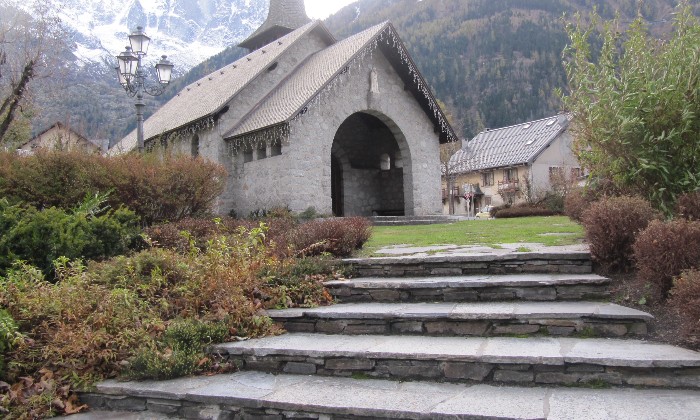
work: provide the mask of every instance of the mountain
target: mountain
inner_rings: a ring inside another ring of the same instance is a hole
[[[328,18],[326,24],[339,39],[385,20],[390,20],[396,27],[416,63],[438,98],[444,102],[453,116],[455,126],[469,139],[483,129],[507,126],[555,114],[562,109],[554,88],[566,89],[566,77],[562,60],[562,52],[568,40],[564,24],[578,11],[585,17],[595,7],[604,18],[612,18],[618,11],[623,22],[629,22],[641,13],[655,31],[662,33],[669,30],[675,0],[543,0],[361,0]]]
[[[457,131],[470,138],[485,127],[496,128],[536,119],[557,113],[561,107],[555,88],[566,90],[566,78],[562,62],[562,51],[566,44],[565,22],[578,12],[586,17],[594,7],[606,18],[612,18],[618,11],[623,21],[629,22],[640,12],[655,32],[668,33],[676,0],[478,0],[358,0],[327,19],[326,24],[337,39],[341,39],[386,20],[394,24],[419,68],[437,96],[447,107]],[[235,45],[262,23],[267,15],[268,0],[76,0],[45,0],[59,15],[70,35],[63,57],[65,67],[32,86],[37,107],[32,123],[35,133],[58,121],[68,123],[92,139],[108,138],[113,144],[135,127],[133,102],[118,85],[114,71],[114,56],[125,48],[128,31],[141,24],[154,41],[148,55],[152,61],[167,53],[176,65],[176,78],[161,98],[147,98],[146,116],[188,84],[241,57],[246,52]],[[28,1],[0,0],[0,20],[5,19],[3,5],[24,8]]]
[[[174,77],[186,75],[195,67],[242,40],[260,26],[267,17],[268,0],[110,0],[0,0],[0,20],[12,20],[17,11],[31,13],[35,2],[40,1],[59,18],[67,35],[61,69],[52,72],[49,78],[35,81],[32,89],[35,93],[36,115],[33,120],[33,133],[40,131],[57,121],[68,122],[90,138],[109,138],[113,143],[135,126],[133,103],[120,88],[113,69],[116,65],[115,57],[128,45],[127,35],[140,25],[152,39],[145,63],[149,68],[165,54],[175,64]],[[167,96],[156,99],[148,99],[147,113],[151,113]],[[244,51],[235,47],[239,55]]]

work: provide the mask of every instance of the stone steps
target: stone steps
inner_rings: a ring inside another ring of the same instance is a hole
[[[531,338],[484,338],[348,335],[333,335],[292,333],[280,336],[217,345],[211,350],[235,362],[244,370],[256,370],[272,373],[281,373],[334,376],[348,376],[402,380],[473,382],[528,385],[591,385],[637,386],[700,389],[700,353],[672,346],[636,340],[553,338],[545,337]]]
[[[151,382],[128,382],[108,381],[97,385],[98,394],[84,394],[81,398],[96,410],[127,410],[118,417],[109,417],[109,413],[97,412],[74,416],[78,420],[99,420],[107,418],[142,419],[173,417],[199,419],[249,419],[282,420],[303,418],[327,420],[393,418],[426,420],[431,419],[613,419],[688,420],[700,413],[700,392],[693,390],[625,389],[602,389],[494,386],[376,380],[361,380],[293,375],[272,375],[256,372],[242,372],[234,374]]]
[[[374,258],[364,258],[346,259],[342,261],[352,267],[360,277],[409,277],[454,276],[484,274],[513,274],[528,273],[549,274],[553,273],[570,274],[590,274],[592,270],[592,264],[589,252],[562,251],[549,253],[536,252],[530,253],[478,254],[437,255],[417,257],[413,256],[401,256]]]
[[[593,274],[513,274],[509,275],[482,275],[442,277],[418,277],[414,278],[402,277],[362,277],[354,279],[331,281],[324,284],[332,295],[342,302],[433,302],[437,301],[454,302],[498,301],[522,300],[537,301],[572,300],[599,300],[609,298],[609,279]]]
[[[480,303],[411,303],[407,304],[387,303],[342,304],[310,309],[270,310],[268,315],[290,332],[357,335],[366,334],[399,335],[458,336],[540,335],[567,336],[577,334],[605,337],[638,336],[647,334],[647,323],[654,318],[647,313],[609,303],[587,302],[546,302]]]

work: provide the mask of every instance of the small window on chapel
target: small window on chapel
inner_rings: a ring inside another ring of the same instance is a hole
[[[257,145],[256,152],[257,150],[257,155],[256,159],[258,160],[265,159],[267,156],[267,147],[266,143],[261,143]]]
[[[193,157],[198,157],[199,155],[200,144],[199,141],[199,136],[195,135],[192,140],[191,149],[192,158]]]
[[[270,155],[271,157],[278,156],[282,154],[282,147],[281,143],[277,143],[272,145],[270,151]]]
[[[253,161],[253,152],[252,148],[248,147],[246,147],[243,151],[243,155],[244,163],[247,163]]]

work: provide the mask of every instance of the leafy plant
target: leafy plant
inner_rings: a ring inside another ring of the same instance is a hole
[[[700,55],[696,53],[700,47],[700,24],[687,1],[682,1],[675,14],[673,35],[665,42],[650,35],[644,19],[640,16],[624,31],[619,20],[603,22],[595,13],[591,23],[584,23],[582,18],[567,27],[571,45],[565,49],[566,69],[571,93],[563,97],[564,105],[575,114],[572,129],[575,135],[575,150],[581,163],[590,170],[592,178],[606,179],[613,183],[617,188],[641,195],[669,215],[679,194],[700,189],[700,107]]]

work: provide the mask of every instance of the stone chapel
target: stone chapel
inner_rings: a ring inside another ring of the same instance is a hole
[[[437,104],[435,98],[391,23],[385,22],[343,40],[336,40],[321,21],[311,21],[306,15],[303,0],[271,0],[268,17],[262,26],[238,46],[249,49],[249,54],[186,87],[144,122],[146,148],[159,145],[169,152],[190,154],[222,163],[229,173],[226,188],[218,203],[218,211],[223,214],[232,210],[241,216],[255,210],[286,206],[297,213],[313,206],[317,212],[339,216],[404,215],[441,214],[441,178],[439,162],[439,144],[456,139],[456,135]],[[125,153],[136,148],[136,133],[131,133],[110,150],[111,154]]]

